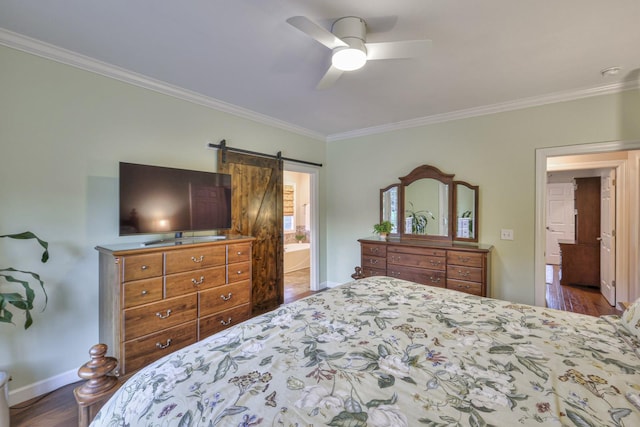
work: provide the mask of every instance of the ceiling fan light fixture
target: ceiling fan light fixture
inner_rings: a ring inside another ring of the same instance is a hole
[[[338,48],[334,53],[332,57],[332,65],[342,71],[353,71],[362,68],[366,62],[366,54],[358,49],[350,48]]]

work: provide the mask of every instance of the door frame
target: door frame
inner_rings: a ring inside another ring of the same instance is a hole
[[[546,211],[547,158],[552,157],[587,154],[595,154],[622,151],[640,150],[640,141],[612,141],[605,142],[536,149],[535,170],[535,220],[534,277],[534,304],[540,306],[546,306],[545,261],[546,237],[545,233]],[[617,231],[616,251],[618,255],[616,262],[616,278],[617,282],[616,301],[627,301],[630,290],[630,284],[629,279],[636,276],[629,273],[629,251],[631,242],[638,244],[638,235],[630,236],[629,218],[632,214],[637,219],[638,211],[629,212],[630,207],[626,187],[626,165],[621,165],[625,170],[618,169],[618,185],[616,189],[617,203],[616,213]],[[608,163],[625,161],[617,160],[615,161],[589,162],[589,164],[597,163],[599,167],[617,167],[605,165]],[[576,169],[594,168],[594,166],[584,166],[588,163],[581,163]],[[573,165],[569,165],[563,170],[570,170]]]
[[[283,169],[284,171],[304,173],[309,175],[310,205],[311,203],[310,220],[311,223],[310,230],[310,291],[321,291],[319,276],[319,223],[319,168],[299,163],[284,161]]]

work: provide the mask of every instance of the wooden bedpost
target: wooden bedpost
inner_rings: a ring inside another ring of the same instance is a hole
[[[351,277],[356,280],[358,280],[364,278],[365,278],[365,276],[360,266],[356,266],[355,269],[355,273],[352,274]]]
[[[97,344],[92,346],[89,352],[91,360],[79,368],[78,376],[88,381],[74,389],[74,395],[78,405],[79,427],[87,427],[102,406],[117,389],[120,385],[118,378],[110,373],[117,367],[118,361],[112,357],[105,357],[107,350],[107,345],[103,344]]]

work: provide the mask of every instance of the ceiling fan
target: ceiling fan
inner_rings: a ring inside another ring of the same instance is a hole
[[[431,40],[411,40],[388,42],[366,43],[367,28],[366,23],[362,18],[352,16],[339,18],[333,23],[330,31],[303,16],[295,16],[287,19],[288,23],[317,41],[332,50],[332,64],[318,84],[316,89],[325,89],[331,86],[343,73],[361,68],[370,60],[411,58],[425,56],[431,44]]]

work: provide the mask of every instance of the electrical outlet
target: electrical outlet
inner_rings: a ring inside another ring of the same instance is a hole
[[[512,229],[502,229],[501,232],[501,239],[504,240],[514,240],[514,236],[513,231]]]

